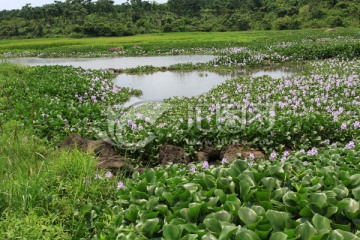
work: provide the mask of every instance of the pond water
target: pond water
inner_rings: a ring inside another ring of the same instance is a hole
[[[101,69],[114,68],[118,69],[133,68],[140,66],[151,65],[155,67],[167,67],[171,65],[185,63],[203,63],[208,62],[215,59],[218,56],[210,55],[177,55],[175,56],[152,56],[130,57],[114,57],[92,58],[12,58],[6,59],[6,61],[19,64],[33,66],[56,65],[68,66],[81,67],[85,69]]]
[[[140,98],[132,98],[126,105],[141,101],[158,101],[175,96],[182,97],[190,97],[197,96],[208,91],[214,87],[224,82],[228,79],[234,78],[243,75],[249,75],[255,77],[267,75],[273,78],[289,77],[300,69],[283,67],[276,69],[268,69],[256,71],[241,70],[227,73],[203,72],[196,71],[192,72],[157,72],[152,74],[140,75],[120,74],[114,80],[115,84],[122,87],[128,87],[142,90],[143,94]],[[151,65],[157,67],[166,67],[174,64],[187,63],[200,63],[209,62],[217,57],[213,55],[179,55],[175,56],[154,56],[122,57],[84,58],[17,58],[7,59],[6,61],[20,64],[33,66],[48,65],[66,65],[88,69],[98,69],[117,68],[115,69],[134,68],[140,66]]]
[[[266,75],[268,75],[273,78],[287,77],[294,74],[294,70],[290,69],[278,69],[274,70],[255,71],[253,72],[243,71],[227,73],[203,72],[196,71],[192,72],[158,72],[151,74],[141,75],[119,74],[114,80],[115,84],[122,87],[128,87],[142,90],[143,94],[140,98],[134,97],[126,105],[141,101],[158,101],[175,96],[182,97],[190,97],[197,96],[208,91],[214,87],[224,82],[228,79],[231,79],[240,76],[249,75],[255,77]]]

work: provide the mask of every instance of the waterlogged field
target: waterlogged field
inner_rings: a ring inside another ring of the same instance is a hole
[[[187,98],[171,98],[159,103],[144,103],[128,108],[121,107],[123,103],[132,96],[142,94],[136,90],[115,86],[111,80],[115,76],[107,72],[57,66],[25,67],[4,63],[0,65],[0,177],[3,181],[0,187],[0,239],[196,239],[360,239],[360,40],[359,30],[345,30],[329,33],[302,31],[281,33],[277,39],[268,38],[240,45],[233,42],[221,47],[215,43],[213,52],[222,56],[206,64],[187,64],[170,67],[175,70],[205,69],[211,71],[222,71],[288,64],[302,66],[296,75],[277,79],[266,77],[241,77],[230,80],[197,97]],[[116,175],[110,172],[96,170],[96,158],[83,153],[50,148],[73,132],[92,139],[111,138],[119,153],[128,157],[133,166],[154,166],[141,173],[136,171],[132,173],[121,172]],[[265,159],[258,159],[252,154],[234,159],[217,159],[217,163],[201,162],[156,166],[159,145],[173,144],[184,148],[190,158],[195,159],[196,153],[206,146],[222,149],[236,144],[261,150],[265,155]],[[126,70],[135,74],[159,70],[150,66]],[[156,52],[157,45],[139,41],[138,45]],[[191,52],[190,42],[181,52]],[[170,40],[160,52],[173,44]],[[211,40],[203,41],[210,46]]]

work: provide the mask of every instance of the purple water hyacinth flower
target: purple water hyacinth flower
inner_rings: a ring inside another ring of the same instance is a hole
[[[351,141],[347,144],[346,144],[345,148],[348,149],[354,149],[355,147],[355,143],[352,141]]]
[[[344,121],[341,125],[340,129],[343,130],[347,129],[347,123],[345,122]]]
[[[105,174],[105,177],[109,179],[113,177],[113,174],[109,171],[108,170]]]
[[[196,171],[195,168],[196,167],[191,167],[189,170],[190,173],[194,173]]]
[[[118,182],[117,187],[117,189],[125,190],[125,186],[123,182],[119,181],[121,182]]]
[[[299,152],[303,154],[306,152],[304,149],[301,149]]]
[[[281,158],[281,162],[285,162],[287,158],[288,157],[284,156]]]
[[[277,158],[277,154],[274,150],[270,155],[270,159],[273,160],[275,160]]]
[[[137,124],[133,123],[131,126],[132,130],[137,130],[138,129]]]
[[[289,156],[290,154],[290,153],[287,149],[283,154],[283,155],[285,158]]]
[[[250,153],[248,157],[249,157],[249,160],[254,160],[255,159],[255,155],[252,153]]]
[[[204,161],[202,165],[203,169],[208,169],[209,168],[209,164],[208,161]]]
[[[360,128],[360,121],[355,121],[353,124],[353,128],[356,129]]]
[[[143,117],[144,116],[140,113],[137,113],[136,115],[137,119],[142,119]]]
[[[221,161],[222,165],[223,164],[229,163],[228,162],[227,158],[224,157]]]
[[[318,152],[317,148],[314,147],[306,153],[310,156],[314,156],[318,154]]]
[[[91,96],[91,100],[94,102],[97,102],[97,100],[96,96]]]

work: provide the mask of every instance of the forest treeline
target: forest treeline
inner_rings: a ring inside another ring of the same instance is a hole
[[[59,1],[39,7],[34,7],[28,4],[17,10],[6,10],[0,11],[0,38],[68,37],[74,37],[125,36],[144,33],[192,31],[228,31],[267,30],[274,29],[278,30],[307,28],[360,27],[360,7],[359,0],[170,0],[166,3],[162,4],[150,1],[136,0],[130,0],[120,5],[111,0],[66,0],[65,2]]]

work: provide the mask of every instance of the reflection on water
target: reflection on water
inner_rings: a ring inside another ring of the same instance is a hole
[[[140,98],[132,98],[130,101],[130,105],[132,102],[145,101],[158,101],[175,96],[182,97],[190,97],[197,96],[208,91],[214,87],[224,82],[228,79],[243,75],[249,75],[253,77],[268,75],[273,78],[278,78],[291,76],[295,72],[293,71],[281,69],[282,70],[268,70],[251,72],[245,71],[238,71],[230,73],[201,72],[197,71],[193,72],[157,72],[152,74],[142,75],[119,74],[114,80],[115,84],[122,87],[128,87],[142,90],[143,94]]]
[[[209,55],[179,55],[175,56],[152,56],[130,57],[120,57],[88,58],[10,58],[6,60],[13,63],[14,63],[32,66],[55,65],[70,66],[77,67],[81,67],[85,69],[97,69],[118,68],[116,69],[134,68],[140,66],[151,65],[155,67],[167,67],[171,65],[185,63],[203,63],[208,62],[215,59],[217,56]]]

